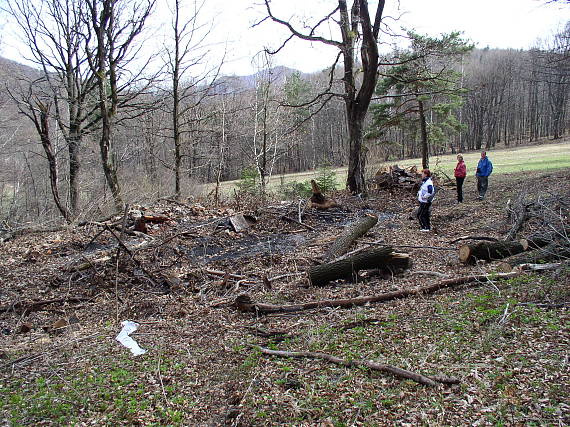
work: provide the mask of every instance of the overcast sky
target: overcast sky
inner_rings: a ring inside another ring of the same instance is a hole
[[[570,18],[570,5],[564,3],[545,5],[546,0],[402,0],[386,0],[385,21],[394,30],[404,27],[423,34],[435,35],[456,30],[461,31],[479,47],[515,48],[522,49],[531,47],[538,38],[547,38],[562,27]],[[199,21],[213,26],[209,36],[210,50],[209,60],[213,65],[218,59],[222,51],[227,51],[223,73],[243,75],[255,72],[260,66],[252,58],[265,47],[276,47],[288,36],[287,30],[269,20],[256,27],[251,26],[263,17],[265,10],[261,0],[206,0],[199,17]],[[336,50],[319,43],[311,43],[304,41],[295,41],[273,59],[273,65],[284,65],[306,72],[310,72],[326,68],[335,56]],[[338,3],[334,0],[271,0],[276,16],[286,19],[297,19],[297,25],[303,22],[310,23],[320,19]],[[22,62],[21,49],[14,40],[14,26],[5,25],[2,40],[2,56]],[[156,35],[168,28],[168,11],[165,0],[157,0],[158,9],[152,22]],[[336,26],[323,27],[326,37],[336,37]],[[390,44],[395,40],[382,35],[381,42]],[[375,12],[377,1],[369,0],[370,9]],[[160,46],[161,36],[154,36],[153,40]],[[194,0],[186,0],[190,6]]]
[[[395,30],[401,27],[413,29],[422,34],[435,35],[456,30],[461,31],[480,48],[487,47],[524,49],[531,47],[538,38],[546,38],[561,28],[570,18],[570,8],[569,4],[548,5],[542,0],[402,0],[386,0],[385,21]],[[288,33],[277,24],[268,21],[257,27],[251,28],[252,23],[259,19],[264,10],[259,1],[243,0],[208,0],[216,3],[218,28],[222,29],[231,47],[227,70],[240,74],[252,71],[251,57],[265,45],[276,47]],[[275,64],[288,66],[307,72],[315,71],[329,66],[336,51],[321,44],[299,41],[274,58]],[[271,0],[276,15],[286,19],[295,16],[318,19],[337,5],[335,0]],[[371,10],[376,11],[377,1],[369,1]],[[382,37],[382,42],[393,43],[388,37]]]

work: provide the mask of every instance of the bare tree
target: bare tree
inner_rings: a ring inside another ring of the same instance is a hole
[[[291,32],[291,36],[273,53],[280,51],[288,41],[295,37],[306,41],[322,43],[332,46],[338,49],[337,59],[330,70],[332,76],[338,60],[342,55],[343,61],[343,93],[323,92],[317,98],[321,100],[330,100],[332,96],[341,96],[344,100],[347,118],[349,141],[349,158],[347,186],[352,193],[361,193],[366,191],[365,170],[365,151],[363,145],[363,125],[377,81],[377,70],[379,62],[378,45],[378,40],[385,0],[380,0],[372,21],[367,0],[354,0],[349,12],[346,0],[338,0],[337,7],[309,28],[306,32],[299,30],[286,20],[278,18],[273,14],[269,0],[264,0],[268,16],[272,21],[284,26]],[[341,36],[341,40],[334,40],[318,35],[319,29],[331,23],[339,26]],[[360,51],[360,61],[356,58]]]
[[[95,76],[86,63],[85,53],[82,47],[83,35],[86,31],[86,23],[82,18],[82,11],[85,5],[83,0],[6,0],[6,11],[14,18],[29,51],[29,59],[39,67],[43,76],[41,85],[34,77],[34,83],[29,86],[34,93],[23,93],[24,97],[19,100],[28,105],[28,113],[36,111],[35,107],[28,101],[35,96],[43,98],[46,91],[52,100],[43,106],[52,104],[54,108],[41,109],[46,114],[53,114],[67,145],[69,162],[69,210],[65,209],[70,218],[76,217],[80,208],[79,174],[81,165],[80,152],[83,137],[94,130],[98,122],[99,116],[93,114],[95,83]],[[26,114],[33,122],[36,129],[40,132],[35,114]],[[40,139],[46,138],[44,134],[39,133]]]
[[[134,41],[142,32],[146,21],[155,5],[155,0],[84,0],[88,13],[86,17],[88,31],[85,37],[85,43],[88,63],[97,78],[98,100],[98,112],[101,122],[99,143],[102,165],[107,184],[111,191],[116,208],[120,211],[123,206],[123,199],[117,172],[118,165],[113,150],[113,133],[117,120],[117,115],[120,108],[128,108],[129,104],[147,88],[151,80],[140,80],[141,72],[135,74],[127,68],[141,50],[134,47]]]
[[[42,84],[41,79],[27,85],[27,88],[22,88],[17,92],[13,91],[9,92],[13,99],[17,104],[19,111],[32,121],[39,137],[47,162],[49,170],[48,176],[49,176],[50,187],[53,199],[61,215],[68,223],[72,221],[73,217],[72,213],[65,205],[60,196],[58,184],[59,182],[59,175],[56,150],[53,143],[49,126],[51,105],[48,100],[42,100],[38,96],[33,94],[33,87]]]
[[[206,39],[210,32],[210,28],[199,23],[198,18],[205,1],[199,3],[195,1],[191,10],[186,16],[183,12],[180,0],[174,0],[172,23],[172,45],[166,47],[166,61],[167,71],[172,83],[169,106],[172,122],[171,134],[174,145],[174,157],[175,197],[180,199],[181,191],[182,154],[183,136],[189,132],[188,125],[185,121],[190,116],[189,112],[200,104],[215,86],[215,82],[220,70],[223,60],[217,65],[211,68],[205,63],[205,59],[209,52],[205,44]],[[188,74],[193,68],[203,66],[193,77]]]

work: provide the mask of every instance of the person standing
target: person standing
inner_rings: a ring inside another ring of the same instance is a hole
[[[422,172],[422,183],[418,192],[418,200],[420,204],[417,215],[420,225],[420,231],[427,232],[431,231],[430,222],[430,209],[433,199],[435,196],[435,189],[431,177],[431,173],[429,169],[424,169]]]
[[[457,158],[458,162],[456,166],[454,171],[454,175],[456,179],[457,193],[457,201],[462,204],[463,200],[463,192],[462,188],[466,175],[466,166],[462,155],[458,153]]]
[[[486,151],[481,151],[481,158],[478,163],[476,172],[477,182],[477,188],[479,195],[479,200],[484,200],[485,196],[488,186],[488,178],[491,174],[493,170],[493,166],[492,163],[486,155]]]

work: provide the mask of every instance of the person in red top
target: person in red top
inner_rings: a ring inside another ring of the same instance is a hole
[[[462,188],[466,175],[466,166],[463,160],[463,156],[460,154],[458,154],[457,157],[458,162],[456,166],[454,171],[454,175],[456,179],[457,187],[457,199],[459,203],[463,203],[463,192]]]

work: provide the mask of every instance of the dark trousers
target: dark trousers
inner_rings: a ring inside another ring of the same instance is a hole
[[[477,179],[477,188],[479,195],[480,198],[484,198],[487,191],[488,185],[488,176],[478,176]]]
[[[457,191],[457,198],[458,202],[463,202],[463,185],[465,178],[466,177],[456,177]]]
[[[430,229],[430,210],[431,202],[420,202],[420,205],[418,210],[417,217],[419,221],[421,229]]]

